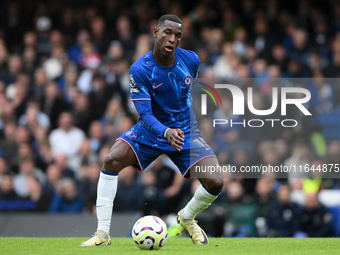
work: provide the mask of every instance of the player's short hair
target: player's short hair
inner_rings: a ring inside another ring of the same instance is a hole
[[[166,20],[172,21],[177,23],[182,24],[182,23],[181,19],[177,16],[172,14],[166,14],[162,16],[158,19],[158,24],[157,26],[158,28],[163,25]]]

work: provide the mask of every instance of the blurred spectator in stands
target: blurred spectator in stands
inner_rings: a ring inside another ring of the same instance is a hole
[[[340,75],[340,34],[338,31],[336,35],[335,33],[335,37],[330,47],[332,51],[332,61],[329,65],[325,71],[325,76],[328,77],[339,77]],[[336,91],[339,92],[339,91],[338,87]],[[337,104],[339,101],[340,100],[337,100]]]
[[[7,86],[13,83],[15,83],[18,75],[22,70],[23,69],[21,56],[19,55],[10,55],[8,59],[8,68],[4,75],[2,79],[5,83]]]
[[[30,30],[29,30],[24,33],[22,41],[22,45],[24,48],[31,47],[35,49],[36,50],[37,39],[37,35],[34,31]]]
[[[339,163],[340,153],[340,140],[332,140],[328,143],[326,155],[324,157],[324,162],[327,164],[334,164]]]
[[[102,116],[107,108],[107,106],[113,94],[113,88],[107,85],[104,76],[97,74],[95,74],[92,81],[91,85],[92,89],[88,96],[91,108],[92,115],[92,119],[95,120],[99,120]]]
[[[115,210],[124,212],[131,211],[144,210],[145,207],[148,208],[154,204],[146,204],[147,202],[144,197],[143,192],[143,186],[140,179],[141,176],[138,173],[132,166],[130,166],[121,171],[122,176],[119,177],[119,181],[116,200],[115,203]]]
[[[7,81],[6,83],[5,79],[7,71],[7,67],[9,55],[8,51],[5,45],[1,40],[0,47],[0,80],[6,85],[7,85]]]
[[[49,136],[50,145],[54,156],[56,156],[60,154],[64,154],[69,160],[78,153],[85,136],[84,132],[78,128],[73,126],[73,119],[72,115],[68,112],[62,112],[59,118],[59,127],[51,132]]]
[[[65,55],[65,50],[62,45],[54,45],[51,50],[50,57],[45,60],[42,65],[46,73],[48,80],[56,80],[60,78],[62,76],[63,72],[64,65],[66,64],[67,58],[66,53]]]
[[[39,100],[45,100],[44,95],[46,96],[46,87],[48,83],[47,75],[44,69],[42,68],[36,68],[34,74],[34,79],[32,89],[32,95]],[[50,114],[46,112],[46,114],[47,114],[49,115]]]
[[[36,167],[33,158],[21,158],[19,161],[19,174],[17,174],[14,178],[14,188],[18,195],[23,196],[21,197],[26,197],[29,195],[28,184],[28,180],[29,176],[33,176],[37,178],[38,178],[41,183],[45,183],[46,179],[45,175],[41,170]]]
[[[309,90],[311,94],[311,98],[309,104],[310,104],[309,109],[312,114],[318,114],[329,113],[333,110],[334,106],[335,99],[333,86],[331,85],[323,75],[323,74],[317,71],[313,73],[313,78],[308,87],[308,91]]]
[[[17,50],[17,48],[20,42],[21,37],[20,36],[26,24],[22,23],[24,22],[22,15],[22,7],[19,3],[15,2],[12,2],[8,3],[7,11],[4,16],[2,21],[4,21],[2,25],[7,36],[8,41],[9,45],[13,48],[10,50]]]
[[[240,61],[239,57],[235,54],[233,50],[233,45],[228,42],[223,44],[222,48],[222,52],[223,54],[219,57],[217,59],[214,66],[214,71],[217,79],[221,79],[236,78],[237,76],[237,71],[236,71],[240,63]]]
[[[273,86],[274,87],[278,87],[278,85],[280,80],[278,79],[281,78],[281,74],[280,67],[276,65],[269,65],[267,69],[267,76],[263,83],[261,85],[261,92],[267,97],[271,97],[272,95]]]
[[[61,31],[63,31],[65,45],[68,46],[70,46],[72,42],[76,39],[77,30],[75,10],[71,8],[67,7],[64,8],[60,18],[61,20]],[[77,61],[72,60],[75,62]]]
[[[209,52],[207,49],[203,48],[198,48],[196,52],[200,60],[200,67],[198,71],[199,73],[199,77],[204,77],[207,71],[208,72],[212,69],[212,65]]]
[[[267,165],[275,166],[279,165],[279,161],[280,159],[278,154],[276,151],[274,143],[270,141],[265,142],[265,141],[261,143],[262,147],[261,156],[261,164],[269,166]]]
[[[296,29],[292,34],[292,51],[290,52],[290,56],[294,56],[297,59],[303,64],[306,64],[309,54],[309,48],[308,39],[309,39],[306,31],[302,29]]]
[[[58,193],[54,195],[51,202],[49,206],[49,212],[52,213],[81,213],[82,209],[82,202],[78,194],[76,183],[73,179],[69,178],[64,178],[60,180],[58,189]]]
[[[202,39],[202,43],[201,47],[206,47],[209,51],[209,53],[211,57],[212,64],[215,64],[216,61],[219,57],[221,53],[221,48],[223,52],[224,51],[222,47],[225,43],[222,30],[218,28],[203,27],[202,31],[201,32]]]
[[[232,47],[233,45],[233,50],[237,56],[241,59],[244,59],[245,55],[246,55],[247,49],[248,46],[246,42],[247,40],[247,32],[243,27],[239,27],[235,30],[233,42]]]
[[[81,178],[82,176],[82,172],[81,168],[83,164],[96,164],[98,161],[98,157],[96,153],[97,152],[92,151],[91,146],[90,140],[87,137],[83,142],[81,146],[80,150],[77,156],[74,160],[77,160],[76,165],[75,167],[74,165],[75,173],[77,178]]]
[[[288,78],[306,78],[310,77],[310,72],[302,62],[301,58],[296,54],[295,53],[290,55],[288,64],[287,65],[287,71],[288,72],[284,73],[283,77]]]
[[[90,148],[92,152],[97,153],[98,153],[100,148],[106,143],[107,139],[106,135],[104,133],[103,127],[100,121],[94,121],[92,122],[91,122],[89,130],[89,136]]]
[[[232,182],[227,185],[226,191],[227,199],[226,203],[220,205],[225,208],[225,215],[227,219],[227,222],[224,227],[224,236],[237,236],[241,237],[248,236],[255,236],[256,234],[255,220],[257,217],[257,208],[252,199],[248,195],[244,193],[242,186],[239,182]]]
[[[84,93],[80,92],[78,92],[76,98],[75,96],[74,104],[72,108],[72,113],[74,125],[77,128],[81,129],[84,133],[88,133],[89,126],[94,117],[93,113],[92,109],[93,110],[92,106],[89,101],[90,99]]]
[[[99,53],[101,54],[105,53],[106,48],[107,50],[108,43],[109,37],[108,39],[108,34],[106,31],[106,24],[105,20],[101,17],[99,16],[95,16],[91,21],[90,28],[91,26],[91,36],[95,46]]]
[[[77,35],[77,39],[76,43],[70,46],[68,50],[68,55],[70,60],[79,65],[81,61],[82,57],[82,48],[84,44],[90,40],[90,35],[89,31],[85,29],[80,29],[82,30],[79,30]]]
[[[124,59],[117,62],[117,64],[116,68],[117,68],[118,81],[120,85],[122,91],[120,95],[122,99],[123,107],[127,109],[128,112],[135,112],[135,108],[133,102],[130,100],[128,100],[130,96],[130,85],[129,70],[129,66],[128,62]]]
[[[328,59],[324,56],[323,57],[319,51],[320,50],[315,49],[311,51],[307,60],[307,65],[309,69],[310,69],[312,73],[317,73],[317,74],[321,72],[323,73],[327,68],[329,64],[329,63]]]
[[[34,47],[25,47],[22,57],[23,57],[23,71],[30,75],[31,78],[34,74],[35,69],[37,65],[37,55],[36,51]]]
[[[0,183],[0,201],[7,200],[18,200],[22,199],[15,191],[13,183],[13,176],[9,174],[5,174],[2,176],[2,180]]]
[[[282,73],[286,73],[287,69],[287,62],[288,64],[287,54],[286,50],[282,44],[275,44],[272,49],[271,56],[271,63],[275,65],[279,66],[280,70]]]
[[[101,56],[96,50],[92,42],[91,41],[87,41],[82,44],[82,53],[80,61],[80,66],[83,70],[80,72],[79,77],[77,82],[77,86],[80,91],[86,95],[90,93],[92,89],[91,86],[91,82],[95,73],[96,73],[99,66],[101,62]]]
[[[75,66],[73,65],[69,65],[68,68],[66,68],[64,75],[64,84],[63,91],[64,97],[63,101],[68,105],[73,105],[73,104],[78,92],[77,91],[77,86],[78,72]]]
[[[126,115],[122,117],[121,121],[116,128],[115,126],[114,129],[114,133],[111,134],[111,135],[119,137],[120,135],[121,134],[125,132],[124,130],[128,130],[129,129],[133,126],[134,122],[134,121],[132,117],[128,115]]]
[[[257,232],[256,231],[255,220],[257,217],[257,209],[256,205],[250,196],[246,195],[243,190],[241,183],[236,181],[232,181],[225,186],[225,192],[221,194],[221,199],[219,199],[214,207],[214,212],[224,216],[226,220],[224,227],[224,236],[231,237],[238,237],[255,236]]]
[[[107,53],[106,54],[104,59],[105,63],[112,62],[122,59],[124,56],[124,49],[122,43],[118,40],[114,40],[110,42]],[[112,84],[112,82],[108,82],[108,84]],[[109,70],[111,70],[110,68]]]
[[[326,19],[327,18],[320,15],[318,16],[314,16],[313,25],[313,40],[312,44],[319,48],[323,57],[328,57],[329,49],[330,33],[328,23]]]
[[[30,144],[26,143],[20,143],[18,147],[18,156],[19,160],[21,158],[34,158],[35,154],[34,156],[34,150]],[[38,166],[37,167],[38,169]]]
[[[268,23],[266,21],[263,17],[257,17],[254,23],[254,28],[253,30],[255,35],[254,46],[260,58],[262,58],[267,61],[269,61],[272,47],[274,42],[273,35],[270,31],[268,27]]]
[[[16,126],[15,122],[14,122],[9,121],[5,123],[4,130],[4,135],[2,139],[0,141],[0,147],[2,152],[2,156],[7,159],[7,161],[9,168],[11,168],[16,165],[17,165],[17,157],[16,159],[17,153],[17,147],[15,139],[16,135],[16,130],[17,126]]]
[[[256,82],[257,86],[261,87],[263,83],[268,76],[268,71],[267,62],[265,59],[261,58],[257,58],[253,63],[251,67],[252,75],[252,77],[256,78],[254,81]]]
[[[258,206],[258,215],[259,217],[263,217],[265,218],[268,214],[269,209],[276,203],[276,196],[274,190],[274,184],[275,180],[271,178],[264,177],[257,180],[256,184],[255,193],[255,199],[256,203]]]
[[[307,143],[300,142],[300,143],[295,144],[292,149],[292,153],[291,157],[287,159],[283,164],[289,167],[290,166],[300,166],[300,165],[304,166],[311,163],[312,155],[312,153]],[[299,178],[308,177],[308,175],[306,172],[298,173],[300,172],[293,173],[293,172],[288,174],[288,180],[291,185],[292,185],[293,189],[296,189],[301,181]]]
[[[37,163],[41,169],[45,169],[47,168],[50,163],[51,165],[53,161],[53,157],[50,144],[49,143],[47,137],[44,137],[44,139],[40,141],[37,141],[38,145],[37,154]],[[34,133],[40,133],[44,132],[45,134],[45,130],[41,128]]]
[[[296,204],[290,201],[290,196],[291,188],[286,184],[282,184],[278,190],[277,195],[277,203],[269,209],[266,219],[267,226],[268,230],[268,236],[273,237],[293,237],[295,233],[299,230],[299,219],[301,215],[301,208]]]
[[[20,117],[18,121],[19,125],[24,126],[26,126],[30,132],[34,132],[35,129],[39,126],[43,127],[44,129],[49,130],[50,126],[50,122],[48,116],[44,113],[40,111],[40,106],[38,101],[34,100],[29,100],[31,101],[28,101],[26,110],[25,114]]]
[[[126,114],[126,110],[122,107],[121,99],[115,97],[109,101],[106,111],[103,116],[103,121],[106,123],[111,123],[115,126],[118,126],[122,119]]]
[[[51,55],[57,58],[60,58],[58,57],[60,53],[58,54],[53,54],[53,48],[55,47],[60,49],[59,47],[63,48],[64,44],[64,35],[62,31],[57,29],[55,29],[51,31],[50,36],[50,40],[52,44],[52,53]],[[62,53],[64,54],[65,52],[63,51]]]
[[[8,170],[8,166],[7,162],[4,157],[0,156],[0,184],[4,175]]]
[[[133,56],[133,52],[135,48],[135,45],[136,39],[132,30],[131,22],[129,17],[126,15],[122,15],[117,18],[116,25],[116,30],[117,34],[115,35],[115,39],[116,38],[121,42],[124,49],[126,59],[130,62],[131,62]]]
[[[50,81],[44,89],[44,95],[41,100],[41,109],[44,113],[48,115],[50,120],[52,130],[58,127],[58,121],[62,112],[68,110],[68,106],[65,103],[63,99],[59,95],[58,85],[54,81]]]
[[[1,108],[0,117],[2,133],[4,132],[4,128],[7,122],[16,122],[16,118],[14,114],[14,107],[12,103],[8,100],[7,99],[4,93],[3,93],[1,94],[0,95],[0,106]]]
[[[318,198],[318,193],[307,193],[306,196],[305,206],[303,208],[302,213],[299,219],[301,223],[300,226],[300,231],[304,233],[308,237],[329,237],[333,236],[332,225],[332,215],[330,211],[326,207],[319,203]]]
[[[29,176],[27,181],[28,195],[26,199],[36,203],[36,207],[33,211],[40,212],[47,212],[48,210],[51,199],[51,195],[49,193],[45,193],[43,190],[42,184],[38,178],[34,176],[30,175],[32,176]]]
[[[40,60],[45,60],[49,55],[50,54],[52,45],[50,39],[50,31],[52,27],[52,21],[49,17],[45,16],[42,16],[37,19],[36,23],[37,39],[36,47],[38,55]]]
[[[151,49],[152,44],[151,39],[148,34],[142,34],[138,37],[136,45],[135,53],[133,57],[133,61],[136,61],[141,57],[150,51],[151,51],[152,47]],[[183,37],[181,40],[181,45],[183,48]],[[183,27],[185,27],[184,24]]]
[[[52,196],[56,193],[58,189],[58,185],[62,177],[62,171],[60,167],[56,164],[50,164],[47,169],[46,172],[46,181],[44,185],[43,184],[44,193],[48,194]]]
[[[59,168],[60,174],[61,172],[61,177],[70,178],[76,178],[74,177],[78,174],[79,168],[71,168],[72,166],[76,166],[78,167],[76,159],[72,157],[72,159],[68,160],[67,156],[63,154],[58,154],[58,155],[54,157],[54,162]],[[71,164],[69,162],[70,160]]]
[[[222,18],[223,16],[222,24],[222,28],[224,35],[225,40],[227,41],[231,41],[235,38],[236,38],[237,29],[240,27],[241,23],[235,12],[232,8],[225,8],[224,10],[220,10],[223,12]]]
[[[287,160],[290,155],[290,147],[286,139],[280,137],[274,141],[274,147],[277,154],[278,155],[280,164],[282,164]]]
[[[17,119],[22,115],[25,113],[26,107],[27,106],[28,90],[27,85],[20,81],[18,79],[15,84],[11,84],[11,85],[7,87],[6,94],[7,96],[10,100],[15,109],[14,112],[15,116]]]
[[[85,171],[82,171],[82,177],[80,182],[78,186],[79,186],[79,193],[84,205],[84,211],[94,214],[96,213],[96,208],[97,186],[100,172],[99,169],[101,168],[101,164],[97,163],[91,163],[83,162],[83,166],[81,167],[85,166]]]
[[[28,129],[24,127],[15,127],[14,134],[14,139],[15,143],[11,145],[13,146],[11,149],[13,154],[8,155],[13,164],[11,167],[17,167],[19,162],[20,156],[24,156],[24,157],[28,155],[33,158],[33,154],[31,146],[30,134]],[[29,151],[30,152],[26,153],[28,149]]]

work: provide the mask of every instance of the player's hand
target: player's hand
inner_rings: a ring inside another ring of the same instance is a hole
[[[166,137],[169,143],[172,147],[178,151],[180,151],[181,150],[183,145],[184,145],[184,132],[180,129],[177,128],[175,129],[170,128],[166,133]]]

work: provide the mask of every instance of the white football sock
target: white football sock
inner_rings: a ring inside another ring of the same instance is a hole
[[[194,219],[197,214],[210,206],[213,201],[219,196],[217,195],[213,195],[208,192],[203,186],[202,183],[197,189],[194,195],[190,201],[187,204],[184,209],[183,214],[183,218],[186,219]]]
[[[97,230],[101,230],[109,234],[110,230],[111,220],[112,216],[113,202],[115,198],[117,190],[118,182],[118,175],[113,175],[105,173],[101,170],[100,177],[98,183],[97,194],[96,207],[98,223],[98,226]]]

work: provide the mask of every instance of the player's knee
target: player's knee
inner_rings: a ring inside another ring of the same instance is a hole
[[[222,178],[219,178],[215,179],[208,179],[210,180],[206,183],[206,187],[208,191],[214,194],[216,194],[220,193],[223,187],[223,180]]]
[[[119,164],[119,161],[116,155],[112,153],[109,153],[104,159],[104,165],[106,169],[104,170],[111,171],[117,168]]]

